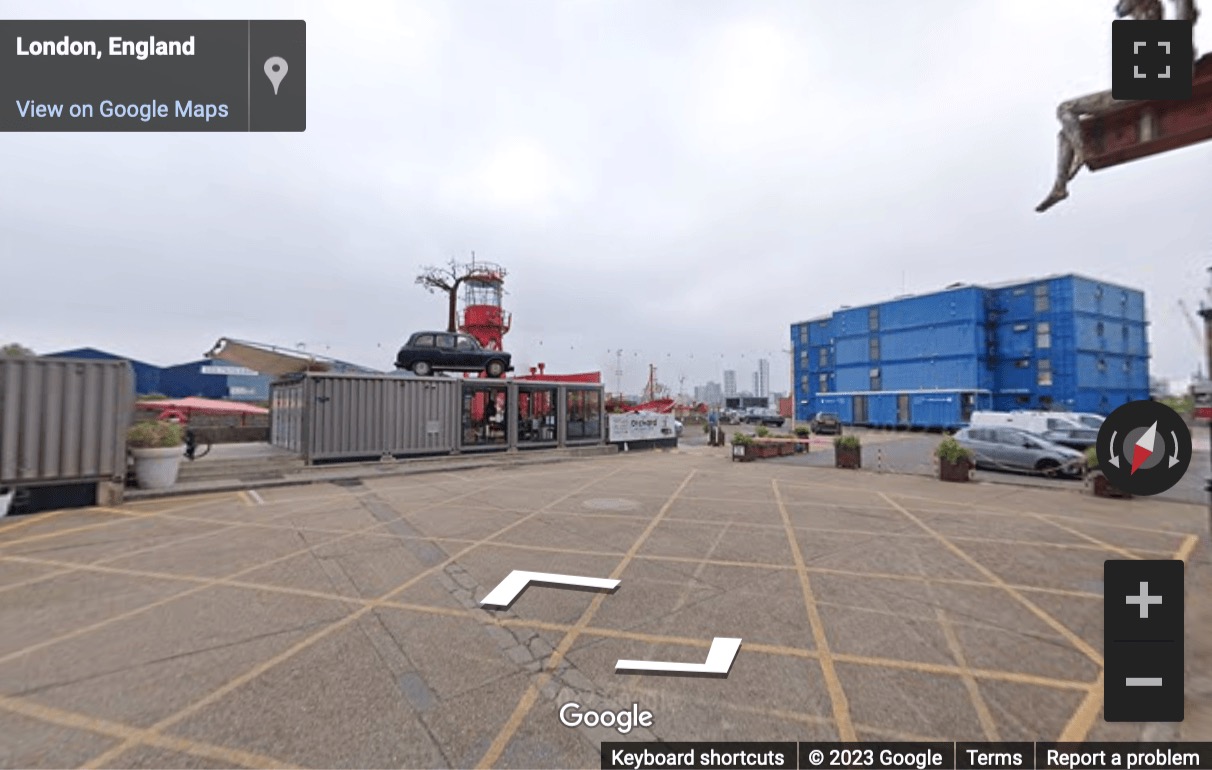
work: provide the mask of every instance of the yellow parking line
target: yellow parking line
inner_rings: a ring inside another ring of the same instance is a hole
[[[962,672],[960,676],[971,700],[987,740],[996,742],[1001,740],[996,724],[983,697],[972,673],[954,629],[942,607],[936,607],[936,616],[951,652]]]
[[[37,522],[43,522],[70,512],[84,510],[86,509],[61,509],[59,510],[37,514],[29,514],[15,521],[11,521],[0,527],[0,535],[25,527]]]
[[[1116,546],[1061,523],[1053,520],[1049,517],[1038,513],[1030,513],[1029,515],[1038,520],[1044,522],[1083,539],[1107,551],[1120,555],[1127,559],[1140,560],[1140,556],[1127,549]]]
[[[1173,558],[1185,562],[1187,562],[1193,552],[1199,541],[1199,537],[1195,535],[1189,535]]]
[[[1097,678],[1089,687],[1086,696],[1068,722],[1057,740],[1061,742],[1079,742],[1084,741],[1094,723],[1100,715],[1103,699],[1103,688],[1104,672],[1100,671]]]
[[[233,678],[207,695],[195,701],[114,747],[93,758],[82,766],[85,768],[98,768],[111,761],[133,746],[148,742],[151,737],[161,735],[163,731],[198,712],[333,633],[346,627],[427,577],[443,569],[477,548],[478,544],[467,547],[419,573],[398,586],[342,618],[327,625],[278,654]],[[600,477],[581,485],[550,504],[556,504],[610,478],[624,469],[618,468]],[[541,507],[529,516],[518,519],[486,536],[482,543],[504,534],[543,512]],[[445,504],[485,491],[480,488],[432,505]]]
[[[855,741],[857,737],[853,725],[848,701],[835,668],[833,658],[802,553],[786,507],[783,503],[778,481],[771,478],[771,483],[789,543],[800,584],[802,595],[818,656],[818,660],[826,686],[839,736],[841,741]]]
[[[481,768],[494,766],[537,700],[541,687],[547,683],[582,631],[588,627],[607,594],[600,593],[595,596],[572,629],[568,631],[549,657],[546,668],[536,681],[532,681],[477,766]],[[611,579],[619,578],[639,550],[698,471],[692,469],[639,536],[611,574]]]
[[[943,535],[935,530],[884,493],[879,493],[890,503],[921,528],[935,536],[944,547],[976,569],[988,579],[1004,590],[1035,615],[1059,633],[1074,646],[1099,666],[1103,666],[1103,658],[1090,644],[1028,599],[1019,591],[1010,585],[999,576],[957,546]]]
[[[15,714],[53,724],[94,733],[117,739],[128,739],[140,732],[138,728],[123,723],[89,716],[47,706],[24,699],[0,695],[0,708]],[[298,767],[272,757],[173,736],[156,736],[155,740],[149,743],[158,747],[234,765],[252,768],[273,768]]]

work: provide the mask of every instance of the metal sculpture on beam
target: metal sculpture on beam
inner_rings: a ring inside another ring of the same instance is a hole
[[[1036,208],[1036,212],[1043,212],[1068,197],[1068,184],[1088,161],[1088,148],[1083,140],[1082,123],[1083,119],[1104,115],[1131,102],[1113,99],[1111,90],[1107,90],[1065,101],[1058,106],[1057,115],[1062,127],[1058,136],[1057,172],[1053,187],[1047,196]],[[1116,9],[1117,16],[1122,19],[1129,18],[1136,20],[1160,20],[1165,17],[1161,0],[1119,0]],[[1188,20],[1195,22],[1199,16],[1195,0],[1175,0],[1177,20]]]

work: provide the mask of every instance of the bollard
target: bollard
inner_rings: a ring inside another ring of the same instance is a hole
[[[877,473],[883,473],[882,452],[882,448],[877,448]]]

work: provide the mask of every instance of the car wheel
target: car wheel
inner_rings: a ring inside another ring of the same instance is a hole
[[[489,376],[493,378],[498,378],[502,377],[505,371],[505,365],[500,360],[493,360],[488,363],[486,367],[486,371]]]
[[[1036,463],[1035,470],[1047,476],[1056,476],[1060,464],[1056,461],[1051,459],[1042,459]]]
[[[422,361],[416,361],[412,366],[412,372],[418,376],[424,377],[432,374],[432,368],[429,363]]]

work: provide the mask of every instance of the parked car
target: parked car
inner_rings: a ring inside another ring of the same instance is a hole
[[[1038,411],[1017,411],[1013,412],[975,411],[969,423],[973,426],[1003,426],[1017,428],[1040,436],[1048,441],[1072,448],[1083,450],[1097,443],[1098,430],[1085,425],[1067,413]]]
[[[1085,455],[1080,451],[1048,441],[1042,437],[1019,428],[988,426],[974,426],[961,429],[955,435],[956,440],[974,453],[975,467],[996,470],[1030,471],[1054,475],[1080,475]]]
[[[781,427],[785,422],[785,418],[777,412],[769,408],[763,409],[759,407],[755,407],[750,409],[744,416],[744,422],[751,424],[777,427]]]
[[[810,430],[815,434],[831,434],[842,435],[842,425],[839,417],[836,413],[818,412],[811,419],[809,423]]]
[[[419,376],[427,376],[437,371],[462,371],[473,372],[484,371],[491,377],[501,377],[514,368],[511,363],[511,353],[483,348],[473,336],[467,334],[431,331],[421,331],[413,334],[397,354],[396,368],[409,371]]]
[[[1106,419],[1104,416],[1092,413],[1072,413],[1072,416],[1084,426],[1093,430],[1098,431],[1102,426]]]

